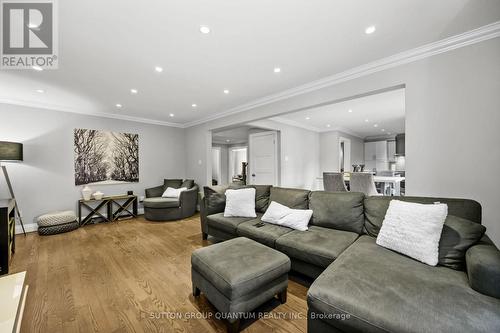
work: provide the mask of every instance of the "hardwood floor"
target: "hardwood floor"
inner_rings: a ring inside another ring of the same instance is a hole
[[[215,318],[216,312],[203,295],[197,299],[191,295],[190,256],[193,250],[212,243],[201,240],[199,216],[175,222],[149,222],[142,218],[95,225],[89,225],[69,233],[42,237],[32,232],[26,237],[20,235],[16,236],[17,250],[10,269],[12,273],[26,270],[29,289],[22,325],[21,332],[225,332],[225,322]],[[277,299],[267,303],[257,310],[253,315],[260,319],[242,321],[243,332],[306,332],[306,298],[307,286],[290,280],[287,303],[281,305]],[[183,318],[174,318],[179,313]]]

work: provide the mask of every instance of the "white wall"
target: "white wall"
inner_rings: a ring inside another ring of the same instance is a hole
[[[196,162],[206,160],[206,133],[211,129],[278,115],[380,89],[402,85],[406,85],[406,172],[407,176],[406,191],[408,195],[440,196],[470,198],[478,200],[483,205],[483,224],[488,228],[487,232],[496,243],[500,245],[500,221],[498,217],[500,174],[494,170],[500,163],[500,150],[497,145],[500,140],[500,132],[497,128],[500,122],[500,38],[495,38],[404,65],[388,69],[314,91],[298,95],[250,110],[186,129],[186,145],[190,153],[187,157],[187,175],[194,177],[199,181],[206,181],[206,170]],[[477,166],[493,168],[491,172],[486,172]]]
[[[163,184],[163,178],[183,178],[185,174],[184,156],[185,152],[183,129],[111,119],[16,106],[0,104],[0,140],[22,142],[24,146],[24,162],[16,164],[12,163],[6,164],[24,219],[25,224],[33,223],[36,216],[55,210],[77,210],[77,201],[81,196],[81,186],[74,186],[73,132],[74,128],[100,129],[139,134],[140,174],[140,182],[120,185],[91,185],[92,190],[99,190],[107,194],[125,194],[127,190],[133,190],[137,195],[142,196],[145,188]],[[9,197],[2,175],[0,175],[0,198]]]
[[[279,131],[280,139],[280,186],[298,188],[313,189],[316,177],[318,177],[319,165],[319,134],[313,131],[281,123],[271,120],[258,120],[260,121],[251,122],[250,125],[267,129]]]
[[[340,150],[339,143],[340,137],[346,138],[351,141],[351,164],[360,164],[364,163],[364,142],[361,138],[339,131],[330,131],[326,132],[319,133],[319,155],[320,175],[324,172],[339,172],[339,164]],[[346,171],[350,171],[352,167],[345,165]]]

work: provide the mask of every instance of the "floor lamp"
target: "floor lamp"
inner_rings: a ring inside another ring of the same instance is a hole
[[[6,166],[1,164],[4,162],[23,162],[23,147],[22,143],[8,142],[4,141],[0,141],[0,165],[4,174],[9,191],[12,199],[14,199],[15,206],[15,210],[18,216],[24,235],[26,235],[24,226],[18,206],[10,180],[7,170]]]

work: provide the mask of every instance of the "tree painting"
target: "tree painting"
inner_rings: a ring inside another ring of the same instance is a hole
[[[139,143],[137,134],[121,133],[84,129],[75,129],[74,133],[75,185],[82,185],[94,183],[105,184],[112,184],[128,182],[139,182]]]

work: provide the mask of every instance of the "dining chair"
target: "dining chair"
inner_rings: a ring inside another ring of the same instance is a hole
[[[324,190],[330,192],[346,192],[347,190],[344,181],[343,174],[338,172],[324,172],[323,175],[323,180]]]
[[[373,175],[370,173],[351,173],[350,180],[350,191],[355,192],[361,192],[368,196],[374,196],[381,195],[377,191],[374,181]]]
[[[384,194],[385,195],[394,195],[395,191],[393,185],[390,183],[377,183],[376,185],[377,191]],[[377,171],[376,175],[378,176],[391,177],[395,177],[395,171],[389,170],[384,170],[380,171]]]

